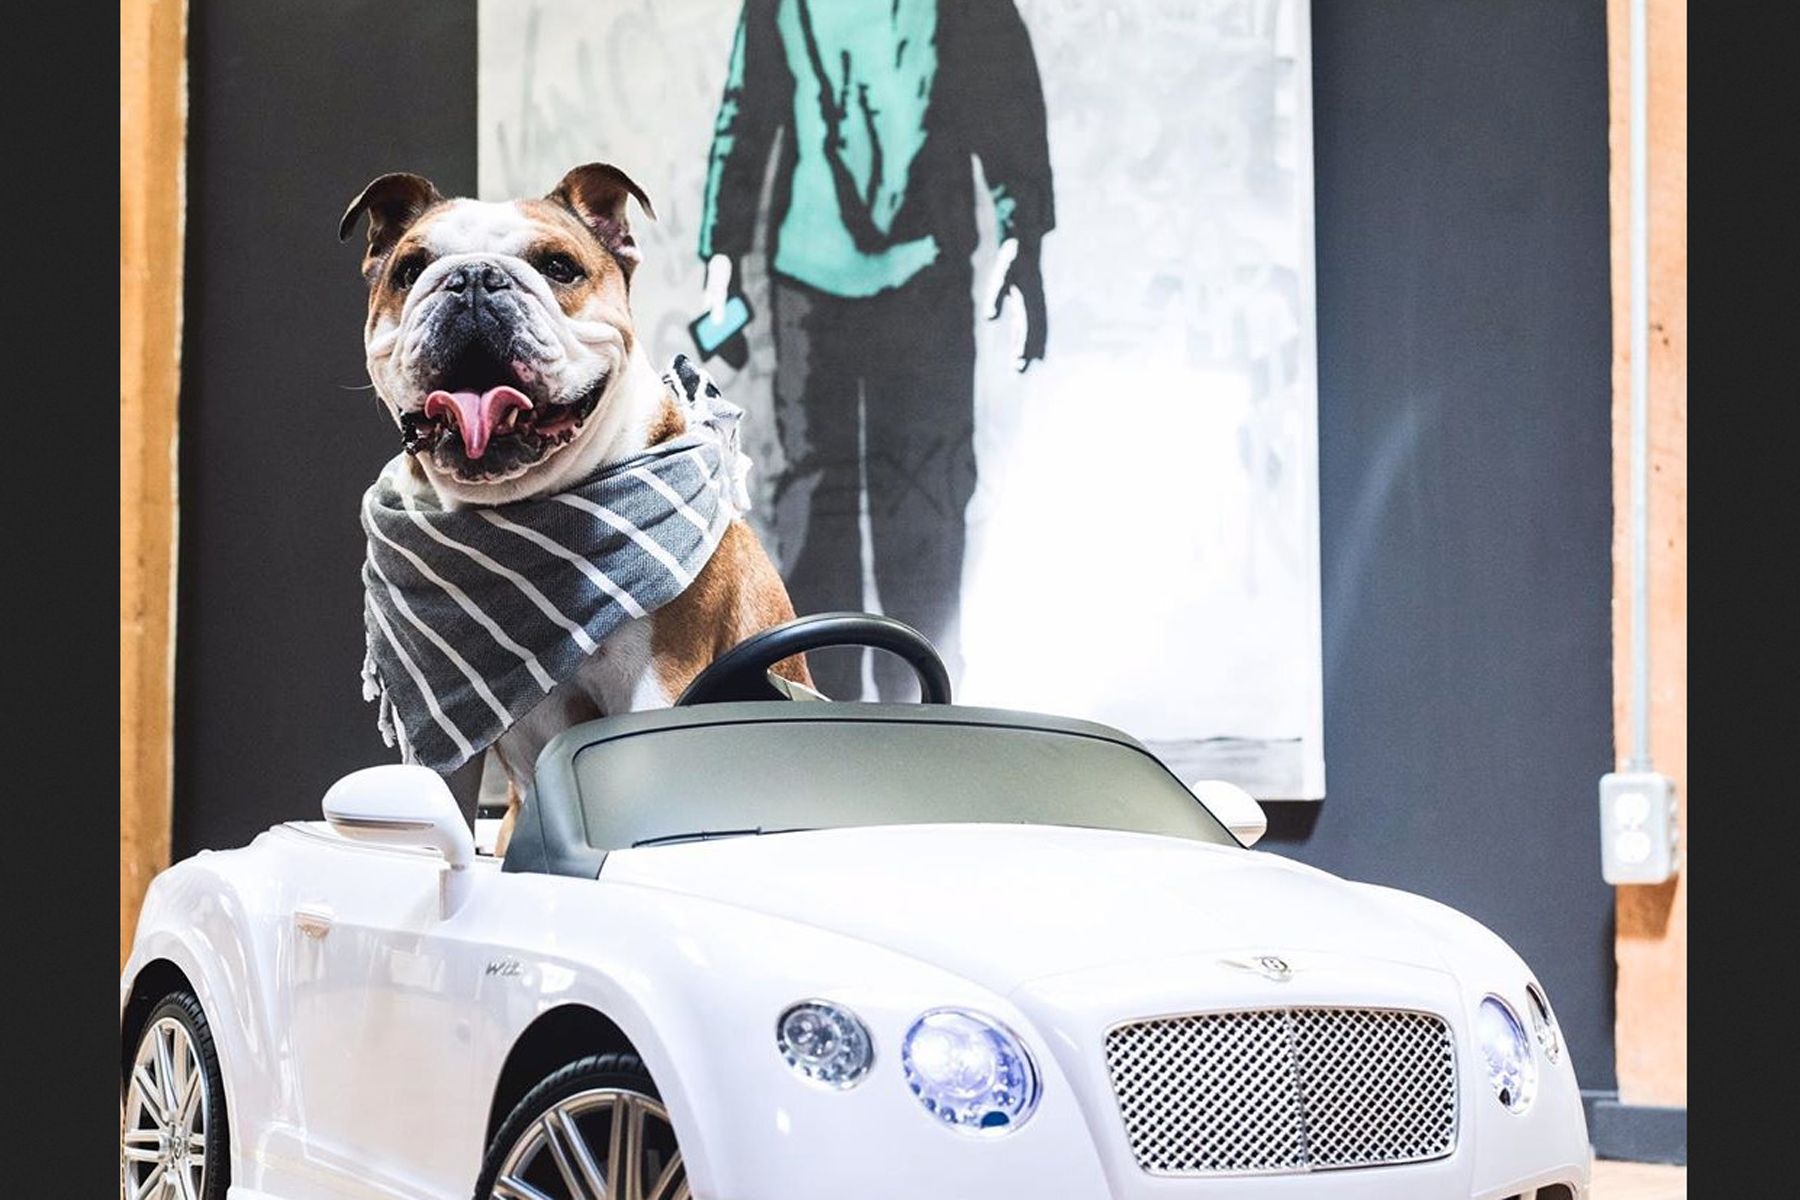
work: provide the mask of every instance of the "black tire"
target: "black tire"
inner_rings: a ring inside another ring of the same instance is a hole
[[[151,1164],[126,1159],[127,1121],[135,1132],[146,1135],[156,1127],[143,1105],[133,1103],[134,1064],[153,1033],[170,1020],[182,1028],[200,1073],[199,1089],[205,1105],[196,1109],[203,1117],[200,1185],[195,1200],[225,1200],[230,1181],[230,1139],[223,1078],[208,1020],[198,999],[188,990],[176,990],[163,997],[151,1010],[132,1043],[121,1085],[120,1165],[122,1193],[128,1198],[145,1176],[158,1168]],[[160,1190],[152,1190],[151,1195],[161,1196]]]
[[[495,1185],[510,1156],[529,1143],[542,1117],[566,1103],[600,1103],[599,1095],[607,1092],[652,1111],[644,1117],[645,1135],[639,1187],[646,1200],[690,1200],[672,1128],[654,1118],[661,1110],[660,1095],[647,1069],[636,1054],[617,1052],[584,1057],[559,1069],[532,1088],[507,1117],[488,1148],[475,1192],[476,1200],[493,1200]],[[549,1151],[530,1161],[523,1177],[547,1196],[562,1197],[569,1194]],[[572,1117],[588,1147],[606,1148],[613,1110],[596,1109],[589,1114]],[[597,1151],[591,1155],[603,1176],[610,1172],[611,1164]]]

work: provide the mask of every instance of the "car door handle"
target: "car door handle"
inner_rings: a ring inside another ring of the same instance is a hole
[[[332,927],[334,915],[329,906],[301,906],[295,910],[294,917],[295,924],[301,933],[312,939],[321,939],[329,933]]]

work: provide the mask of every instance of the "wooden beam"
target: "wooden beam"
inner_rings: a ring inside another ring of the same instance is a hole
[[[172,663],[177,482],[176,451],[182,287],[186,105],[186,0],[121,0],[120,287],[120,961],[124,963],[147,882],[169,859],[172,776]]]
[[[1617,976],[1615,1046],[1621,1100],[1625,1103],[1685,1107],[1687,1092],[1687,888],[1688,872],[1686,638],[1687,535],[1686,0],[1648,0],[1648,73],[1650,356],[1650,638],[1652,711],[1651,749],[1656,769],[1674,779],[1679,795],[1683,866],[1675,882],[1655,887],[1620,887],[1617,892]],[[1621,762],[1630,751],[1630,605],[1629,54],[1628,0],[1608,0],[1612,233],[1614,522],[1613,644],[1616,752]]]

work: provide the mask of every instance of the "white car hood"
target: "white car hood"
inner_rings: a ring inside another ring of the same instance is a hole
[[[873,827],[752,836],[617,851],[607,856],[600,881],[658,888],[743,907],[858,938],[953,971],[1004,994],[1022,983],[1051,975],[1149,959],[1203,954],[1317,951],[1398,962],[1440,971],[1445,966],[1432,933],[1373,891],[1274,855],[1168,837],[1063,827],[970,824]]]

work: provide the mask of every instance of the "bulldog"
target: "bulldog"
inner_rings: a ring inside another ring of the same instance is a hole
[[[596,163],[574,168],[545,197],[498,202],[446,197],[416,173],[385,174],[371,182],[348,206],[339,228],[345,240],[367,216],[365,353],[369,378],[400,434],[404,455],[389,471],[407,503],[428,502],[437,510],[489,509],[557,495],[686,431],[689,411],[647,358],[633,326],[629,284],[642,257],[626,210],[633,200],[651,220],[655,212],[643,190],[615,166]],[[784,585],[753,531],[735,516],[690,584],[669,602],[621,625],[491,745],[509,782],[509,819],[544,743],[574,723],[611,713],[669,705],[705,666],[744,637],[795,616]],[[775,669],[792,683],[811,685],[804,659],[796,656]],[[461,792],[479,771],[460,773]]]

